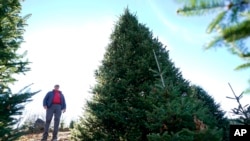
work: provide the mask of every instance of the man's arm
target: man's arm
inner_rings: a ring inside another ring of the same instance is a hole
[[[66,110],[66,101],[64,96],[61,92],[63,102],[61,103],[63,104],[62,107],[62,112],[65,112]]]
[[[47,109],[47,103],[49,92],[48,92],[44,98],[43,101],[43,105],[44,109],[48,110]]]

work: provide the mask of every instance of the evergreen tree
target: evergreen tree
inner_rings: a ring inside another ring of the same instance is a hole
[[[92,100],[88,101],[85,108],[85,112],[78,123],[74,127],[72,134],[72,140],[100,140],[109,141],[137,140],[156,140],[163,137],[174,139],[181,135],[182,138],[189,137],[193,137],[205,139],[206,138],[217,140],[222,137],[222,129],[218,130],[216,129],[217,122],[216,118],[209,112],[209,108],[205,106],[204,102],[198,99],[194,94],[190,87],[189,82],[184,79],[179,71],[169,59],[168,52],[162,44],[152,34],[145,25],[138,23],[136,16],[131,14],[127,8],[123,14],[119,19],[115,26],[113,33],[111,35],[111,41],[107,48],[102,64],[95,73],[97,83],[92,90],[93,96]],[[194,119],[196,117],[205,122],[209,127],[206,132],[196,132]],[[169,132],[164,132],[164,128],[165,124],[168,128]],[[171,136],[173,132],[176,136]]]
[[[216,13],[216,17],[210,22],[207,28],[207,33],[216,33],[212,41],[206,45],[206,49],[210,48],[224,45],[228,48],[230,52],[237,55],[241,58],[246,62],[236,67],[236,70],[242,69],[250,67],[250,52],[249,48],[246,44],[247,39],[249,39],[250,33],[250,1],[248,0],[227,0],[229,1],[221,0],[175,0],[182,3],[184,3],[183,7],[177,10],[178,14],[187,16],[200,15],[204,15],[214,13]]]
[[[30,101],[30,98],[37,92],[29,92],[28,86],[26,87],[18,93],[16,94],[11,91],[10,85],[17,81],[13,76],[19,74],[24,73],[30,70],[28,67],[29,62],[24,60],[24,54],[18,54],[17,52],[20,46],[23,41],[22,35],[24,31],[25,22],[29,15],[22,17],[20,15],[21,7],[20,0],[0,0],[0,140],[3,141],[15,140],[20,136],[19,132],[15,126],[19,121],[17,116],[22,114],[22,111],[24,107],[24,103]]]
[[[238,107],[232,109],[232,113],[236,115],[238,117],[235,119],[231,119],[233,125],[234,124],[239,124],[246,125],[250,125],[250,106],[249,104],[243,105],[242,104],[240,100],[244,97],[243,96],[244,92],[242,92],[238,97],[235,93],[232,87],[229,82],[229,86],[233,93],[234,97],[227,97],[227,98],[235,100],[238,104]]]
[[[160,62],[163,61],[167,68],[173,69],[173,63],[169,61],[168,53],[163,45],[159,42],[157,38],[153,38],[153,35],[145,25],[138,23],[137,17],[130,13],[127,8],[124,13],[119,19],[111,36],[111,42],[108,47],[103,59],[102,64],[96,72],[95,76],[98,82],[92,91],[93,95],[93,99],[87,102],[86,113],[75,127],[76,129],[74,134],[75,139],[90,140],[147,140],[147,134],[150,132],[145,123],[147,122],[147,112],[153,108],[147,98],[153,84],[155,83],[156,78],[151,70],[157,70],[157,65],[155,61],[153,50],[155,50]],[[174,75],[178,73],[176,68],[167,72],[168,75]]]
[[[203,15],[212,13],[218,13],[216,17],[212,20],[207,29],[207,33],[218,32],[217,37],[208,44],[207,48],[209,48],[218,45],[224,44],[228,46],[233,52],[244,58],[249,58],[249,48],[243,45],[243,40],[250,36],[250,26],[249,21],[250,23],[249,14],[249,8],[250,0],[232,0],[228,1],[222,0],[211,0],[213,1],[201,0],[198,1],[194,0],[186,0],[182,2],[185,3],[183,7],[178,10],[177,13],[188,16],[193,15]],[[183,1],[179,0],[177,1]]]

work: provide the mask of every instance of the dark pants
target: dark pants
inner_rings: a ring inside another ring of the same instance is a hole
[[[53,139],[57,139],[58,130],[60,121],[61,113],[62,113],[61,109],[61,105],[57,104],[53,104],[51,107],[46,110],[46,120],[45,127],[43,135],[43,140],[46,140],[48,136],[49,131],[49,127],[53,116],[54,114],[54,124],[53,135]]]

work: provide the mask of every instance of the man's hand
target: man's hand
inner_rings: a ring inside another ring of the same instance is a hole
[[[63,109],[62,112],[65,113],[66,111],[66,109]]]
[[[47,110],[47,106],[44,106],[44,109]]]

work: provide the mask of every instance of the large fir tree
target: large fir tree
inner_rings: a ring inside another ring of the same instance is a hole
[[[17,81],[13,76],[19,74],[29,71],[28,66],[29,62],[24,60],[24,54],[18,54],[17,52],[20,46],[23,41],[22,35],[24,31],[25,22],[28,16],[24,17],[20,16],[21,9],[21,5],[20,0],[0,0],[0,141],[11,141],[15,140],[20,136],[20,132],[16,129],[16,125],[20,120],[16,117],[22,114],[22,110],[24,107],[24,103],[30,101],[30,99],[36,92],[33,93],[28,91],[27,86],[17,94],[12,93],[10,85]]]
[[[163,44],[158,41],[144,24],[139,23],[136,16],[130,13],[126,8],[124,13],[115,25],[113,33],[111,35],[110,42],[108,46],[101,65],[95,73],[97,83],[92,90],[93,98],[87,104],[83,115],[75,126],[72,135],[72,140],[101,141],[113,141],[138,140],[145,141],[149,139],[153,140],[157,138],[161,138],[164,132],[161,128],[163,124],[168,124],[168,128],[172,130],[171,132],[176,133],[182,131],[181,129],[185,127],[189,129],[183,131],[189,131],[196,130],[193,120],[194,115],[203,120],[206,120],[206,124],[211,126],[210,132],[205,132],[216,136],[215,139],[220,138],[221,132],[217,133],[216,124],[217,122],[213,115],[209,114],[209,109],[195,96],[190,87],[189,82],[184,79],[178,69],[174,66],[173,62],[169,59],[168,52]],[[179,119],[179,113],[185,121],[175,125],[178,121],[172,122],[170,118],[175,118]],[[187,107],[186,111],[181,106],[182,102]],[[170,119],[170,124],[164,123]],[[188,96],[183,98],[183,94]]]
[[[154,60],[153,49],[159,50],[162,46],[157,39],[153,39],[153,35],[144,25],[140,24],[135,16],[130,13],[128,9],[126,9],[124,15],[121,16],[115,27],[114,31],[111,36],[111,43],[109,44],[102,63],[95,75],[98,83],[93,90],[93,100],[88,102],[87,109],[88,115],[84,115],[84,117],[79,124],[78,129],[82,133],[76,136],[83,140],[144,140],[148,131],[144,124],[146,119],[146,111],[150,108],[146,100],[147,95],[150,90],[149,86],[153,84],[155,78],[150,71],[150,68],[156,68],[156,64]]]

